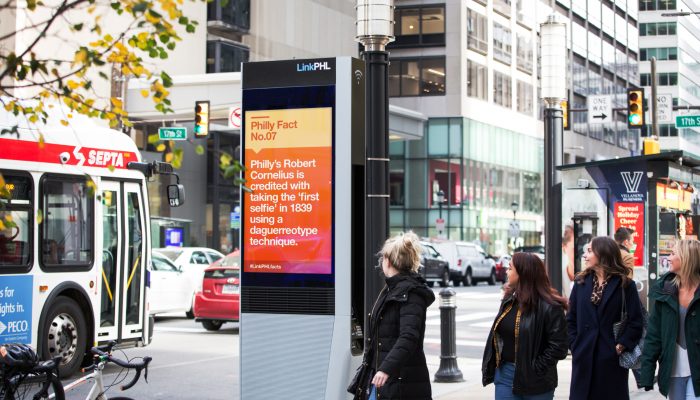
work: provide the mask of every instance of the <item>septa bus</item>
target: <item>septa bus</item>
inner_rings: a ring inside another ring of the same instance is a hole
[[[76,372],[92,345],[114,340],[126,345],[148,345],[152,334],[152,320],[149,320],[147,294],[151,241],[150,235],[147,178],[156,173],[172,174],[172,166],[164,163],[144,163],[134,142],[122,132],[99,127],[86,118],[70,127],[43,125],[39,131],[19,122],[20,135],[0,135],[0,253],[0,343],[19,342],[33,345],[43,360],[62,355],[61,377]],[[185,200],[182,185],[168,186],[168,197],[171,205],[179,205]],[[11,115],[0,115],[0,128],[9,128],[18,123]]]

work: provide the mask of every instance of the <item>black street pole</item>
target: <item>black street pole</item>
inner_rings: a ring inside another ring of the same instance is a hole
[[[377,254],[380,250],[389,233],[388,209],[389,205],[388,183],[389,178],[388,137],[388,75],[389,55],[387,51],[373,50],[363,52],[363,58],[366,64],[366,179],[365,248],[367,259],[366,263],[365,304],[370,308],[379,293],[383,284],[378,271],[374,268],[377,264]]]
[[[562,220],[561,202],[562,196],[562,188],[560,171],[555,170],[557,166],[562,165],[563,139],[563,111],[557,103],[554,107],[546,102],[544,118],[545,138],[544,146],[545,150],[544,202],[545,214],[545,260],[551,285],[560,292],[562,291],[562,234],[561,230]]]

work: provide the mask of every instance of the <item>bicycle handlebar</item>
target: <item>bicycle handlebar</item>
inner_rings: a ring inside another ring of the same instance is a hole
[[[144,377],[147,382],[148,374],[148,366],[152,359],[151,357],[144,357],[140,362],[128,362],[112,357],[110,353],[116,342],[113,341],[105,345],[96,347],[91,350],[93,354],[104,357],[109,361],[123,368],[131,369],[135,369],[135,377],[127,384],[119,387],[123,391],[129,389],[135,385],[139,379],[141,374],[141,371],[145,369]]]

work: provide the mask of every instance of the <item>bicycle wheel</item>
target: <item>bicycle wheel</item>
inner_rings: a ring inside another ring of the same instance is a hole
[[[65,396],[62,384],[58,378],[53,374],[44,374],[40,375],[31,375],[17,378],[8,387],[4,388],[4,396],[1,400],[30,400],[47,399],[51,398],[57,400],[65,400]],[[47,386],[45,390],[43,386]]]

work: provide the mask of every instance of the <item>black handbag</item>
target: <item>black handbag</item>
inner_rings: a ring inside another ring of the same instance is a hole
[[[633,349],[622,352],[619,357],[619,363],[621,367],[628,369],[639,369],[641,366],[641,354],[642,356],[644,342],[642,338],[638,344]],[[617,341],[624,331],[626,326],[628,317],[627,316],[626,302],[624,288],[621,287],[622,295],[622,308],[620,321],[613,324],[613,332],[615,340]]]
[[[356,398],[361,398],[361,392],[366,389],[367,384],[369,377],[370,369],[368,364],[364,360],[356,371],[355,375],[350,382],[346,391],[356,396]]]

